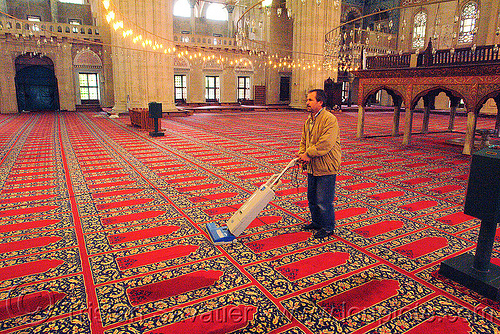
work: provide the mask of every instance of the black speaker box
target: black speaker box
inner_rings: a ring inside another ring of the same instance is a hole
[[[500,147],[493,148],[485,148],[473,154],[471,164],[467,190],[464,206],[464,213],[487,222],[496,223],[500,222]]]
[[[149,112],[150,118],[162,118],[162,104],[160,103],[154,102],[150,102],[149,105]]]

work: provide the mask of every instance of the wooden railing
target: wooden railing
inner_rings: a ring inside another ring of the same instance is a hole
[[[366,69],[408,68],[411,67],[436,67],[451,66],[481,64],[494,63],[500,62],[499,46],[495,45],[475,46],[463,48],[439,50],[433,50],[430,44],[423,53],[418,54],[406,53],[395,55],[384,55],[367,57],[366,62]],[[412,65],[412,58],[416,60]]]
[[[487,63],[500,61],[499,52],[499,47],[494,45],[487,45],[485,46],[478,46],[474,48],[463,48],[452,50],[454,49],[442,50],[437,50],[432,56],[431,61],[427,66],[436,66],[462,64]]]
[[[366,65],[366,69],[383,68],[401,68],[410,67],[411,54],[409,53],[394,55],[375,56],[367,57]]]

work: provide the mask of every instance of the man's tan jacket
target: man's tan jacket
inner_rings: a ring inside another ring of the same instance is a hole
[[[305,153],[311,158],[311,162],[307,164],[307,172],[317,176],[337,174],[340,168],[341,157],[340,132],[338,122],[336,117],[326,109],[322,108],[318,115],[313,119],[311,114],[304,124],[299,150],[299,154]]]

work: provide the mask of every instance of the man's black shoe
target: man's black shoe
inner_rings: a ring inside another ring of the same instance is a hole
[[[310,223],[305,225],[301,228],[304,230],[308,230],[319,229],[321,228],[317,225],[313,223]]]
[[[328,231],[324,229],[320,229],[317,233],[314,234],[314,238],[317,239],[322,239],[331,235],[335,232],[331,231]]]

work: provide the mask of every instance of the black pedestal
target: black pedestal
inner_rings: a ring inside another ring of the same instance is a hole
[[[159,137],[164,136],[164,133],[162,132],[149,132],[149,135],[152,137]]]
[[[444,261],[440,264],[439,274],[452,280],[494,301],[500,301],[500,267],[490,263],[488,271],[480,271],[474,268],[474,256],[468,253],[465,253],[461,255]]]
[[[159,137],[164,136],[164,133],[162,132],[158,132],[158,118],[153,118],[154,124],[154,132],[149,132],[149,135],[152,137]]]
[[[475,218],[482,219],[478,237],[475,255],[464,254],[442,262],[439,270],[440,274],[486,297],[495,301],[500,301],[500,267],[490,263],[498,223],[500,223],[500,149],[492,148],[485,148],[473,154],[470,170],[466,196],[464,206],[464,213]]]

